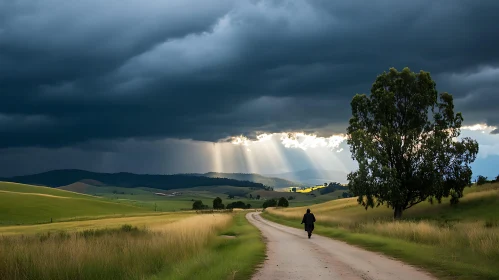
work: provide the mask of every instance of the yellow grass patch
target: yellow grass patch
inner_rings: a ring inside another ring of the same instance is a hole
[[[206,246],[211,239],[216,237],[216,232],[229,226],[233,215],[227,214],[209,214],[192,216],[175,222],[150,224],[146,230],[118,230],[101,233],[92,231],[79,233],[75,232],[68,234],[54,234],[38,236],[10,236],[0,237],[0,279],[123,279],[143,279],[160,271],[170,264],[177,263],[189,257]]]
[[[168,213],[166,214],[161,214],[155,215],[112,218],[106,218],[82,221],[62,222],[37,225],[5,226],[0,228],[0,236],[23,234],[33,234],[49,232],[66,231],[79,231],[91,229],[116,228],[124,224],[129,224],[140,227],[147,227],[159,225],[164,225],[172,223],[182,219],[188,218],[194,215],[194,213]]]
[[[304,189],[300,189],[298,188],[297,187],[296,192],[303,193],[308,193],[314,190],[320,189],[325,187],[323,185],[319,185],[321,186],[309,187]]]

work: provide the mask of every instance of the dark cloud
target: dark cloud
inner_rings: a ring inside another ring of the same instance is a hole
[[[72,147],[52,149],[46,148],[14,148],[4,149],[0,158],[0,176],[12,176],[37,173],[57,169],[81,169],[99,172],[130,172],[146,174],[158,174],[191,173],[216,171],[221,172],[238,172],[279,173],[310,168],[313,163],[323,162],[326,170],[337,166],[339,161],[331,160],[331,156],[323,152],[317,157],[311,159],[303,149],[288,149],[278,143],[272,151],[264,151],[253,146],[248,148],[252,151],[247,151],[248,147],[233,145],[229,143],[214,143],[171,139],[150,141],[129,139],[121,141],[92,141],[83,145]],[[348,153],[336,154],[346,162],[341,165],[351,165],[351,160]]]
[[[462,111],[466,122],[486,122],[491,125],[499,125],[498,109],[499,47],[495,17],[499,11],[499,1],[371,1],[243,1],[121,1],[114,5],[107,1],[89,1],[69,4],[59,0],[36,2],[10,0],[0,5],[0,148],[28,146],[63,147],[91,141],[136,138],[152,139],[173,138],[213,141],[232,135],[253,135],[258,131],[277,132],[291,130],[303,130],[322,134],[344,132],[349,116],[349,102],[355,93],[368,92],[375,76],[391,67],[430,71],[440,91],[447,91],[455,95],[457,109]]]

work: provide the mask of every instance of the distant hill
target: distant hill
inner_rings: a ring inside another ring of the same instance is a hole
[[[80,180],[79,182],[89,185],[96,186],[105,186],[105,184],[96,180],[88,179],[82,179],[84,180]]]
[[[259,174],[251,173],[227,173],[211,172],[201,174],[193,174],[191,175],[203,176],[213,178],[225,178],[243,181],[249,181],[262,184],[268,186],[276,188],[276,189],[281,188],[295,187],[300,185],[300,183],[295,182],[288,180],[280,178],[272,177],[267,177]]]
[[[303,170],[277,174],[267,174],[264,176],[269,176],[281,178],[288,180],[295,181],[308,184],[317,185],[321,185],[325,183],[333,182],[346,183],[347,181],[347,174],[346,172],[331,170],[307,169]]]
[[[94,189],[92,188],[103,186],[101,185],[96,185],[84,183],[84,182],[88,182],[88,180],[81,180],[83,181],[73,183],[65,186],[57,187],[59,189],[73,192],[80,193],[88,194],[89,193],[89,189]]]
[[[252,187],[258,189],[263,189],[267,188],[264,184],[247,181],[236,180],[227,178],[213,178],[204,176],[188,175],[158,175],[136,174],[123,172],[117,173],[100,173],[74,169],[69,169],[65,170],[56,170],[32,175],[9,177],[11,178],[1,178],[0,180],[35,185],[40,185],[54,187],[66,186],[78,182],[85,184],[93,185],[96,183],[103,185],[131,188],[138,187],[146,187],[165,190],[187,188],[201,186],[218,186],[223,185],[239,187]]]

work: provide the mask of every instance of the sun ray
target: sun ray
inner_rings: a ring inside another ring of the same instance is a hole
[[[222,157],[222,151],[221,151],[223,143],[213,143],[212,150],[212,164],[211,169],[213,169],[209,171],[219,172],[223,172],[224,171]]]

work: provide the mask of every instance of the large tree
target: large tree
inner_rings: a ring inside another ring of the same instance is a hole
[[[385,204],[394,210],[394,218],[401,218],[403,211],[425,200],[437,200],[440,204],[442,198],[451,195],[453,204],[463,195],[463,188],[471,184],[472,171],[470,165],[475,159],[478,152],[478,142],[469,138],[457,139],[460,134],[460,129],[463,119],[461,113],[454,113],[453,96],[446,92],[439,94],[429,73],[422,71],[416,74],[405,68],[400,72],[393,68],[378,76],[372,86],[370,96],[363,94],[356,94],[351,102],[352,115],[347,132],[347,139],[353,159],[357,161],[359,166],[358,170],[348,175],[350,191],[365,208],[379,206]]]

